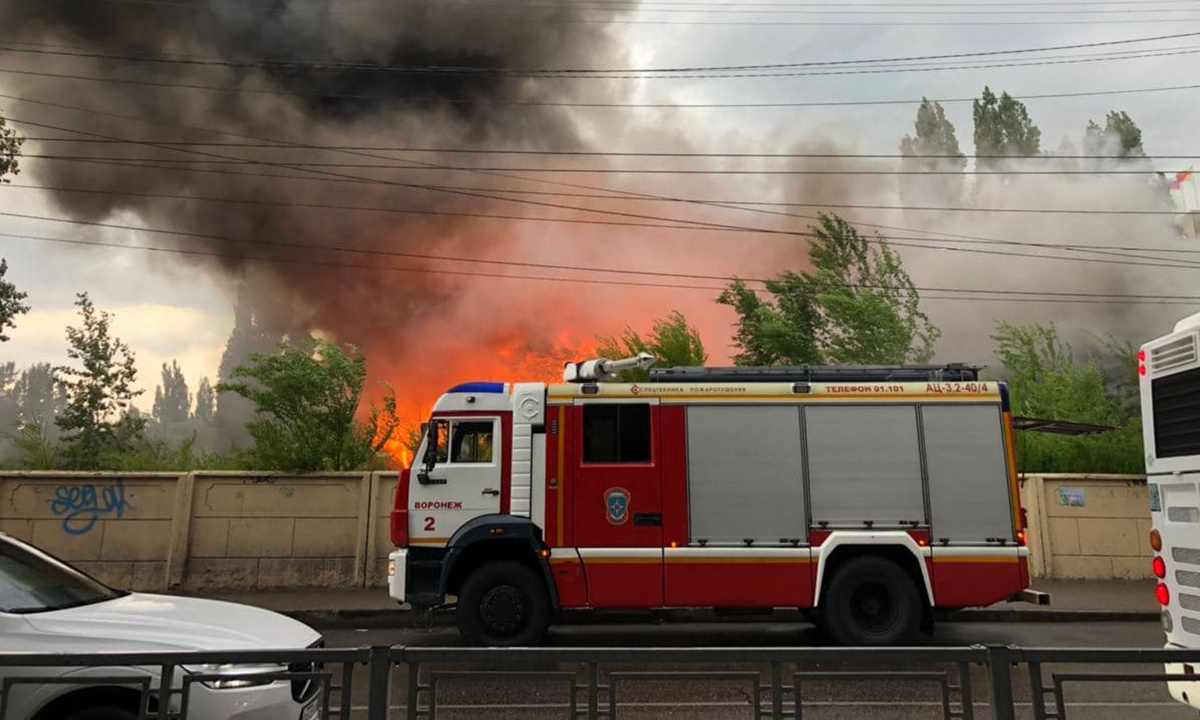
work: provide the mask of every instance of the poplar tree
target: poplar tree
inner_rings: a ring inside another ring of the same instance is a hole
[[[1024,104],[1004,92],[998,98],[986,85],[981,98],[974,100],[973,108],[975,153],[980,167],[994,167],[1002,162],[999,158],[1005,156],[1026,156],[1037,155],[1040,151],[1041,131],[1033,122]]]
[[[64,455],[70,468],[85,470],[103,469],[140,440],[147,421],[134,411],[131,401],[143,391],[133,389],[137,373],[134,362],[134,355],[129,346],[111,333],[112,314],[96,309],[86,293],[80,293],[75,304],[79,311],[81,326],[67,328],[68,356],[75,364],[55,368],[56,380],[66,397],[66,405],[54,421],[63,433]]]

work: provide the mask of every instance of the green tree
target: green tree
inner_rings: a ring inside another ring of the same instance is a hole
[[[202,377],[196,395],[193,419],[202,424],[207,425],[212,424],[215,416],[216,402],[216,393],[208,377]]]
[[[27,297],[26,293],[18,291],[13,283],[4,279],[8,267],[5,259],[0,258],[0,342],[7,342],[9,338],[4,331],[6,327],[15,327],[15,316],[28,312],[30,308],[24,301]]]
[[[986,85],[981,97],[973,102],[974,134],[975,151],[980,167],[994,166],[1000,163],[995,156],[1012,156],[1035,155],[1040,152],[1041,131],[1032,121],[1024,104],[1004,92],[998,98]]]
[[[1080,362],[1070,344],[1061,339],[1054,324],[1018,326],[1001,322],[993,336],[997,356],[1009,374],[1008,380],[1014,415],[1045,419],[1115,426],[1118,430],[1100,435],[1075,437],[1032,432],[1017,433],[1018,468],[1027,472],[1142,472],[1143,466],[1140,416],[1136,397],[1137,387],[1135,364],[1127,359],[1134,357],[1133,349],[1109,339],[1105,341],[1106,357],[1093,354]]]
[[[643,351],[658,358],[657,367],[703,366],[708,359],[701,337],[695,327],[689,325],[685,317],[677,311],[673,311],[667,316],[654,321],[649,336],[644,337],[628,325],[620,336],[597,337],[600,344],[597,352],[600,357],[617,359],[635,356]],[[643,382],[649,379],[649,370],[623,371],[618,378],[622,382]]]
[[[345,350],[333,343],[317,339],[301,348],[283,342],[274,354],[253,354],[249,364],[235,367],[230,381],[218,383],[217,392],[235,394],[250,400],[257,410],[246,427],[254,443],[248,457],[255,468],[304,472],[358,469],[372,460],[395,431],[396,397],[389,387],[381,408],[372,404],[366,421],[356,419],[366,376],[366,358],[352,345]]]
[[[960,173],[965,169],[966,160],[960,149],[954,126],[946,117],[944,109],[940,104],[923,99],[918,109],[914,125],[915,135],[905,135],[900,141],[900,153],[905,156],[904,169],[938,173],[955,172]],[[900,187],[901,198],[907,204],[949,203],[955,204],[961,201],[964,188],[963,175],[933,175],[917,185],[902,183]]]
[[[156,387],[153,409],[153,417],[164,426],[178,425],[188,421],[191,414],[191,397],[186,380],[176,360],[169,365],[162,363],[162,384]]]
[[[134,356],[128,345],[111,334],[112,314],[96,310],[87,293],[80,293],[76,302],[82,322],[82,327],[67,327],[68,357],[79,365],[55,367],[58,384],[66,395],[66,405],[54,422],[63,433],[64,456],[70,468],[88,470],[104,469],[112,466],[113,458],[128,450],[141,436],[146,420],[132,413],[132,400],[143,392],[132,387],[136,379]]]
[[[55,417],[65,406],[65,396],[55,382],[54,369],[49,363],[42,362],[31,365],[20,374],[14,388],[20,421],[25,423],[40,422],[49,427]]]
[[[914,126],[915,136],[906,135],[901,139],[900,151],[903,156],[940,156],[936,158],[924,158],[920,164],[931,169],[949,165],[961,169],[965,168],[966,160],[960,149],[954,126],[946,117],[944,109],[940,104],[923,99],[918,109]]]
[[[1142,145],[1142,134],[1140,129],[1131,117],[1124,111],[1110,111],[1107,116],[1103,128],[1094,121],[1089,120],[1085,132],[1083,147],[1083,154],[1124,158],[1138,158],[1146,156]]]
[[[928,361],[940,332],[919,308],[919,295],[900,259],[881,235],[871,239],[861,237],[855,228],[839,216],[822,214],[808,252],[814,269],[797,274],[790,271],[765,283],[771,301],[764,300],[741,281],[735,281],[721,295],[717,302],[732,307],[739,316],[733,341],[740,350],[734,361],[743,365],[804,364],[893,364]]]
[[[0,183],[10,183],[8,176],[20,174],[18,158],[24,140],[13,128],[9,127],[3,113],[0,113]]]

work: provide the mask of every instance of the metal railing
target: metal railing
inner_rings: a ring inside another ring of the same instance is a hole
[[[49,696],[114,687],[137,699],[138,720],[209,720],[192,707],[199,683],[245,679],[260,687],[276,682],[276,697],[291,697],[296,716],[304,705],[314,704],[316,718],[436,720],[440,713],[509,709],[526,711],[521,716],[618,720],[624,710],[678,704],[637,701],[634,689],[653,683],[657,691],[680,684],[712,692],[718,687],[733,688],[739,700],[706,704],[757,718],[804,718],[815,688],[828,697],[847,685],[872,691],[902,685],[937,689],[937,699],[915,703],[944,718],[972,720],[983,710],[997,720],[1012,720],[1019,709],[1038,720],[1067,720],[1072,706],[1065,699],[1065,688],[1103,683],[1157,683],[1163,701],[1170,702],[1162,685],[1169,681],[1200,682],[1193,674],[1166,674],[1165,663],[1200,664],[1200,649],[1062,649],[985,646],[935,648],[441,648],[397,646],[343,649],[63,654],[0,654],[0,720],[24,720],[31,691]],[[486,703],[445,702],[447,692],[478,701],[491,687],[496,698]],[[1124,666],[1154,666],[1151,672],[1129,672]],[[291,694],[283,695],[284,683],[291,683]],[[76,674],[86,668],[98,674]],[[1016,702],[1017,692],[1029,699]],[[833,704],[855,705],[853,700]]]

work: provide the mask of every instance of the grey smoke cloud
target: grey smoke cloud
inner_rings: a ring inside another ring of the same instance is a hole
[[[535,80],[502,73],[453,74],[366,72],[304,64],[324,60],[406,67],[525,68],[623,65],[623,50],[606,25],[586,22],[570,2],[548,9],[546,4],[512,0],[501,10],[469,3],[322,2],[315,0],[197,0],[192,7],[96,2],[4,3],[0,8],[0,27],[23,42],[63,45],[98,56],[266,59],[265,67],[177,63],[132,63],[112,59],[7,53],[6,64],[42,72],[114,77],[158,83],[228,87],[242,92],[220,93],[126,84],[93,83],[14,75],[8,87],[27,97],[143,118],[143,122],[21,105],[22,115],[104,136],[141,140],[231,140],[244,136],[317,144],[576,148],[588,144],[567,108],[510,104],[619,96],[623,87],[598,80],[584,84]],[[330,182],[331,174],[433,184],[490,186],[498,180],[473,173],[400,173],[345,167],[322,174],[256,164],[193,166],[218,172],[139,168],[110,163],[27,162],[25,176],[45,185],[125,191],[134,195],[51,194],[63,215],[96,221],[131,212],[148,225],[226,237],[486,257],[511,249],[513,229],[464,219],[191,202],[135,197],[139,193],[228,197],[251,201],[404,207],[445,212],[528,212],[519,204],[379,184]],[[374,260],[315,249],[308,251],[188,238],[174,244],[234,256],[195,262],[246,279],[243,286],[260,319],[289,334],[321,329],[364,345],[392,344],[400,323],[420,323],[439,307],[455,305],[457,293],[440,277],[250,261],[255,258],[427,267],[421,260]],[[77,154],[173,160],[238,157],[270,164],[297,160],[396,165],[410,158],[391,153],[376,157],[326,151],[207,149],[200,155],[145,146],[73,146]],[[421,154],[410,159],[425,164],[462,164],[462,158]],[[259,176],[255,173],[315,178],[307,182]],[[193,131],[196,126],[234,135]]]

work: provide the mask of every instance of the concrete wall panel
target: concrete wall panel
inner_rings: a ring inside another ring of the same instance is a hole
[[[292,552],[292,544],[295,520],[291,518],[235,518],[230,520],[227,557],[290,557]]]
[[[230,526],[230,518],[197,517],[192,519],[188,550],[188,556],[197,558],[218,557],[226,557],[228,553]]]
[[[1030,568],[1033,576],[1068,579],[1142,579],[1151,577],[1151,550],[1148,537],[1151,526],[1146,482],[1143,476],[1111,475],[1030,475],[1022,479],[1021,498],[1030,518],[1029,543],[1031,554]]]
[[[396,472],[335,474],[304,477],[211,473],[189,475],[0,472],[0,530],[32,542],[117,586],[145,590],[380,586],[386,582],[386,556],[391,551],[390,518],[397,479]],[[1090,578],[1149,578],[1149,511],[1144,477],[1107,475],[1032,475],[1022,478],[1022,501],[1029,514],[1030,567],[1035,577]]]

